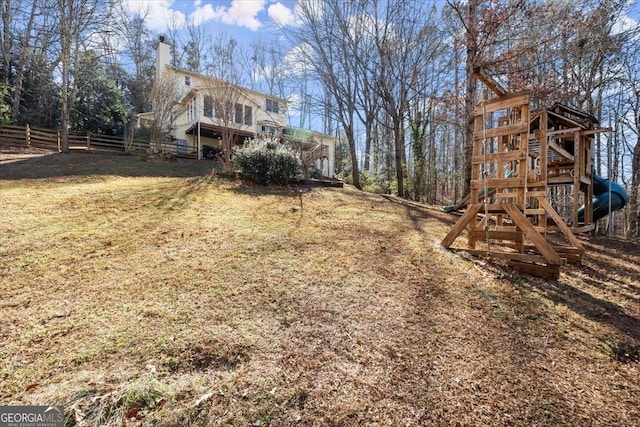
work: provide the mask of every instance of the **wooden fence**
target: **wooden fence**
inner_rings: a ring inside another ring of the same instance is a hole
[[[60,133],[55,130],[30,126],[0,125],[0,146],[30,147],[61,151]],[[91,152],[130,153],[149,150],[150,145],[149,141],[135,139],[127,143],[122,137],[94,134],[90,133],[69,133],[68,141],[70,150],[76,151],[81,150]],[[197,153],[184,153],[181,146],[180,148],[176,141],[168,141],[158,145],[160,149],[170,153],[177,157],[190,158],[197,158]]]

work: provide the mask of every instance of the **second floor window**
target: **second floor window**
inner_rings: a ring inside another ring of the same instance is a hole
[[[232,109],[233,105],[231,102],[219,100],[216,100],[214,107],[215,111],[215,117],[222,120],[227,123],[231,122],[233,117],[232,113],[233,113]]]
[[[243,122],[243,106],[242,104],[236,103],[235,106],[235,122],[239,124],[242,124]]]
[[[274,100],[268,99],[266,101],[266,111],[275,113],[279,113],[279,109],[278,102]]]
[[[195,106],[195,98],[193,99],[188,102],[186,112],[187,118],[187,122],[191,122],[191,121],[195,120],[196,113]]]
[[[237,124],[252,125],[253,123],[253,108],[239,103],[234,103],[227,101],[217,100],[210,96],[204,96],[204,103],[203,114],[207,117],[214,117],[220,119],[228,125],[233,122]]]
[[[250,106],[244,106],[244,124],[249,126],[253,124],[252,113],[252,107]]]
[[[204,99],[204,104],[203,113],[205,117],[213,118],[213,98],[210,96],[205,96]]]
[[[185,76],[185,84],[186,86],[190,86],[190,81],[191,83],[190,76]]]

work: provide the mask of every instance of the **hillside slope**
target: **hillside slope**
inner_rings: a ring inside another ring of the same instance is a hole
[[[636,244],[595,239],[588,243],[583,267],[564,267],[560,281],[546,281],[521,275],[441,248],[439,242],[456,219],[438,210],[348,188],[260,187],[207,174],[206,162],[145,163],[131,157],[59,154],[0,164],[0,295],[0,404],[64,404],[70,425],[299,425],[311,426],[414,425],[598,425],[633,425],[640,417],[640,254]]]

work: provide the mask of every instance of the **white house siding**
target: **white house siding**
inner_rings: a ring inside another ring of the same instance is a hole
[[[160,78],[162,73],[166,73],[174,79],[179,89],[180,99],[175,101],[182,101],[185,111],[178,115],[172,130],[172,136],[177,140],[186,142],[186,149],[192,152],[196,152],[198,147],[198,135],[185,133],[198,122],[223,127],[225,122],[216,118],[214,112],[213,117],[204,117],[204,97],[208,88],[221,83],[215,79],[196,73],[170,66],[170,46],[162,38],[158,45],[156,63],[156,79]],[[252,106],[252,125],[234,123],[234,128],[251,134],[255,137],[260,134],[262,125],[276,128],[279,132],[288,127],[286,115],[287,100],[244,88],[236,87],[244,96],[238,98],[244,106]],[[329,148],[326,158],[320,158],[315,161],[316,168],[321,171],[323,176],[334,178],[335,171],[335,138],[327,135],[322,135],[323,144]],[[201,135],[200,139],[201,145],[221,146],[221,141],[216,138],[209,138]],[[278,106],[278,112],[270,111],[274,109],[274,101]],[[317,132],[313,132],[317,136],[321,136]]]

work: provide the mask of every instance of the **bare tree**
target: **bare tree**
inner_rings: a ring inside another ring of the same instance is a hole
[[[27,23],[20,38],[18,55],[15,62],[16,73],[14,79],[13,87],[14,87],[11,113],[13,117],[18,117],[20,110],[20,104],[22,97],[24,80],[30,55],[29,50],[31,43],[33,29],[38,10],[36,6],[37,1],[32,3],[30,14],[29,12]]]
[[[357,114],[364,127],[365,135],[365,145],[363,155],[363,170],[369,172],[371,168],[372,151],[377,133],[375,129],[378,112],[382,107],[382,100],[376,89],[380,72],[379,64],[374,53],[376,49],[374,14],[362,8],[352,19],[351,30],[354,34],[355,43],[352,48],[354,49],[353,60],[355,61],[357,90],[356,94]]]
[[[113,49],[117,52],[118,64],[129,70],[125,78],[125,83],[129,93],[131,106],[135,113],[150,111],[149,96],[153,81],[154,56],[152,35],[146,23],[149,16],[149,10],[142,10],[132,14],[123,7],[115,11],[116,15],[109,25],[109,35],[115,45]]]
[[[467,65],[466,116],[468,121],[465,145],[465,183],[469,180],[473,109],[477,99],[474,73],[479,70],[502,77],[508,91],[531,90],[533,101],[540,106],[558,100],[600,118],[603,91],[618,66],[612,60],[620,46],[612,32],[615,21],[612,17],[619,16],[627,2],[620,0],[602,0],[532,3],[515,0],[498,3],[481,0],[469,0],[464,7],[461,2],[449,1],[449,5],[455,10],[466,29]],[[598,147],[596,166],[600,164]]]
[[[436,60],[441,50],[441,38],[436,25],[436,9],[427,7],[419,8],[411,1],[382,1],[375,7],[375,39],[379,73],[375,86],[377,95],[381,98],[383,108],[390,117],[393,128],[397,191],[399,196],[406,197],[405,180],[407,176],[407,168],[405,138],[405,125],[411,105],[418,106],[421,100],[426,98],[434,91],[427,89],[428,83],[432,77],[424,78],[429,75],[428,64]],[[413,135],[421,138],[419,130],[420,124]],[[419,162],[423,162],[422,151],[419,155]],[[427,119],[421,112],[421,120]]]
[[[626,150],[630,155],[630,176],[629,195],[630,199],[629,208],[629,223],[627,236],[633,238],[640,238],[640,60],[637,55],[637,50],[640,46],[637,36],[640,29],[636,28],[631,31],[635,36],[630,38],[625,47],[623,59],[623,72],[620,78],[616,109],[616,118],[618,126],[614,129],[617,137],[623,140]]]
[[[1,22],[2,27],[0,33],[1,61],[0,72],[2,72],[2,83],[9,85],[10,72],[11,72],[12,53],[14,34],[14,29],[13,25],[15,8],[11,0],[5,0],[0,5]]]
[[[235,145],[242,142],[243,135],[248,135],[244,128],[253,124],[253,107],[249,105],[251,101],[246,92],[240,85],[242,75],[241,64],[236,62],[238,47],[238,42],[222,32],[212,44],[210,54],[212,61],[207,64],[207,75],[213,77],[206,81],[205,85],[201,90],[204,96],[204,102],[211,105],[211,109],[205,108],[211,111],[214,117],[220,124],[219,128],[223,146],[223,158],[226,171],[232,171],[232,150]]]
[[[448,0],[448,6],[454,10],[465,29],[466,69],[465,114],[466,132],[463,145],[464,193],[468,193],[471,179],[471,162],[473,142],[473,130],[474,110],[477,100],[477,86],[476,73],[493,65],[501,58],[510,57],[512,51],[506,48],[510,46],[508,42],[510,37],[522,37],[526,32],[526,27],[517,19],[517,15],[523,10],[523,2],[519,0],[510,0],[503,2],[495,2],[484,0],[467,0],[466,5],[459,1]],[[506,31],[504,27],[513,28],[512,32]],[[530,43],[538,43],[538,40],[531,40]]]
[[[312,54],[308,51],[311,45],[303,44],[299,44],[286,54],[283,61],[284,71],[286,75],[285,86],[289,94],[288,97],[291,107],[288,112],[289,116],[289,122],[293,124],[294,116],[298,116],[298,127],[304,128],[310,125],[312,112],[314,110],[314,88],[317,84],[321,86],[322,82],[314,72],[313,67],[308,61]],[[325,90],[321,95],[316,95],[317,100],[315,104],[322,106],[331,97]]]
[[[207,34],[205,25],[201,22],[189,20],[186,25],[187,40],[183,48],[186,58],[184,62],[186,69],[197,73],[201,73],[207,60],[206,45]]]
[[[251,89],[283,98],[286,96],[285,90],[288,75],[287,64],[284,60],[285,54],[277,44],[268,43],[264,40],[260,40],[252,42],[248,49],[243,49],[238,58],[244,71],[243,73],[248,77],[248,85]]]
[[[151,136],[151,148],[158,152],[164,151],[164,144],[170,136],[173,125],[177,117],[185,111],[185,107],[178,102],[184,94],[181,86],[171,71],[164,71],[158,75],[154,83],[153,89],[151,93],[151,101],[154,114],[154,123]]]
[[[302,25],[291,35],[306,63],[310,64],[314,72],[322,83],[333,104],[332,112],[343,129],[349,148],[352,181],[356,188],[361,188],[355,133],[356,128],[358,71],[353,58],[358,51],[358,45],[362,40],[362,31],[353,30],[351,26],[354,22],[352,18],[362,11],[367,3],[363,1],[343,2],[339,0],[329,0],[323,3],[308,0],[298,3],[298,11]]]
[[[110,8],[108,2],[97,0],[56,0],[59,16],[60,51],[61,91],[60,125],[61,129],[61,148],[63,152],[69,152],[68,134],[70,109],[73,105],[77,88],[77,83],[73,77],[73,71],[78,69],[81,54],[88,36],[103,22],[107,19]]]
[[[182,31],[184,23],[178,21],[175,14],[173,15],[173,19],[168,22],[166,29],[168,39],[173,41],[170,48],[170,65],[180,68],[185,68],[184,59],[184,49],[179,49],[186,44],[183,41],[184,32]]]
[[[14,122],[19,120],[21,103],[23,99],[25,79],[31,68],[33,56],[36,51],[42,52],[52,42],[51,37],[43,37],[43,33],[50,31],[47,20],[44,15],[53,13],[51,4],[47,0],[39,2],[26,2],[19,0],[7,0],[2,2],[0,8],[1,20],[0,41],[1,53],[0,69],[2,73],[2,82],[11,88],[10,102],[10,115]]]

